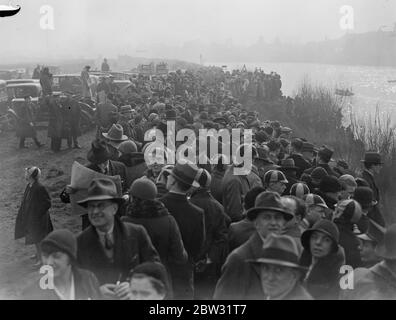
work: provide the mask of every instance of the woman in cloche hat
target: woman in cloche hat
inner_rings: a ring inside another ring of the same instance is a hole
[[[99,286],[99,283],[95,275],[90,271],[81,269],[77,267],[77,241],[73,233],[66,229],[59,229],[50,233],[40,244],[41,250],[41,258],[44,266],[53,271],[53,278],[49,280],[47,285],[43,287],[41,279],[35,282],[22,293],[23,298],[31,300],[82,300],[101,299],[102,297]]]
[[[312,228],[305,231],[301,236],[301,240],[304,250],[300,260],[301,264],[309,268],[304,280],[304,284],[308,291],[315,299],[324,300],[331,300],[338,299],[339,291],[339,285],[340,267],[345,264],[345,260],[344,251],[342,247],[338,245],[339,239],[339,232],[337,226],[332,222],[323,218],[317,222]]]

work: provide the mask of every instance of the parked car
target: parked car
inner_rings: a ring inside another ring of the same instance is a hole
[[[42,97],[42,89],[40,83],[32,82],[34,83],[26,83],[10,84],[6,86],[7,97],[8,105],[5,109],[5,116],[3,120],[7,120],[7,129],[13,129],[16,115],[14,110],[16,110],[20,105],[24,104],[24,98],[30,95],[33,106],[33,116],[36,122],[48,122],[48,107]],[[86,103],[80,98],[76,96],[70,98],[77,100],[81,108],[82,112],[81,126],[83,131],[85,131],[92,127],[94,123],[95,108]],[[54,92],[53,96],[57,99],[59,103],[66,103],[66,96],[60,92]]]
[[[58,75],[53,75],[53,91],[65,92],[69,92],[75,94],[82,94],[82,82],[80,74],[60,74]],[[96,94],[96,88],[99,83],[99,76],[91,74],[90,75],[92,95],[95,96]]]

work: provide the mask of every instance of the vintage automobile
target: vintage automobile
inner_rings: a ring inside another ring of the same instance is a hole
[[[36,124],[40,125],[43,122],[48,122],[48,105],[42,96],[42,91],[40,83],[34,82],[32,83],[24,83],[10,84],[6,86],[6,96],[7,104],[2,110],[0,121],[0,130],[2,131],[14,129],[17,115],[15,111],[22,105],[25,103],[25,97],[30,95],[33,106],[33,114]],[[84,132],[93,126],[95,113],[95,108],[84,102],[80,97],[68,95],[70,98],[77,100],[81,108],[82,113],[81,118],[81,127]],[[67,96],[60,92],[54,92],[53,95],[59,104],[67,103]]]

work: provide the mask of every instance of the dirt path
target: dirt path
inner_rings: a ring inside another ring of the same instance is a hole
[[[59,195],[63,188],[70,180],[70,172],[73,161],[77,161],[86,164],[86,154],[94,137],[93,130],[78,139],[83,149],[64,150],[56,154],[49,149],[50,140],[46,138],[46,130],[39,132],[38,137],[41,142],[46,142],[46,146],[39,150],[32,144],[31,139],[26,139],[30,149],[17,150],[18,142],[13,132],[0,136],[0,240],[0,299],[17,299],[20,293],[39,273],[38,268],[33,267],[34,261],[29,258],[35,253],[34,246],[25,246],[24,239],[14,241],[14,229],[16,217],[26,184],[24,177],[24,168],[35,165],[42,169],[42,175],[41,182],[47,187],[52,199],[51,218],[55,228],[67,228],[76,233],[80,231],[80,218],[71,215],[70,206],[62,203],[59,199]],[[64,139],[62,148],[65,148],[66,141]]]

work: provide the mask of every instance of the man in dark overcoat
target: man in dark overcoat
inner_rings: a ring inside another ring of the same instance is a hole
[[[77,239],[78,248],[77,259],[82,268],[92,271],[98,279],[101,286],[101,291],[104,296],[111,299],[117,298],[126,299],[129,293],[129,285],[126,281],[130,271],[139,264],[146,262],[160,262],[159,256],[152,243],[147,231],[141,226],[129,223],[123,222],[115,216],[122,199],[118,196],[116,185],[111,179],[104,178],[102,179],[94,179],[88,189],[88,195],[86,199],[77,202],[88,210],[88,215],[91,225],[80,234]]]

